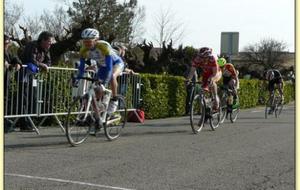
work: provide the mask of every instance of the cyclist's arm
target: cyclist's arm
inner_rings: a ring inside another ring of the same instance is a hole
[[[78,69],[78,73],[76,79],[80,79],[79,78],[83,77],[84,72],[85,68],[85,59],[87,58],[88,50],[86,48],[82,47],[79,52],[80,58],[80,63]]]
[[[238,71],[235,69],[233,65],[232,66],[232,73],[233,77],[236,81],[237,84],[236,85],[237,88],[239,88],[239,84]]]
[[[101,82],[106,83],[111,79],[112,73],[112,59],[111,55],[107,55],[106,57],[105,55],[105,62],[106,66],[104,70],[98,69],[98,73],[97,74],[98,78],[104,78],[105,80]]]
[[[99,42],[101,43],[96,44],[96,46],[102,53],[105,57],[105,70],[101,71],[99,68],[98,73],[98,79],[101,75],[105,75],[104,76],[100,78],[105,78],[105,80],[110,80],[110,79],[112,75],[113,62],[112,57],[112,53],[110,48],[108,44]],[[105,82],[104,80],[103,82]]]
[[[218,67],[219,69],[217,62],[215,58],[211,57],[209,60],[209,64],[210,64],[212,70],[212,74],[209,78],[208,80],[213,80],[217,77],[218,71]]]
[[[196,70],[196,67],[192,66],[190,69],[190,71],[187,77],[188,78],[186,79],[190,81],[193,77]]]

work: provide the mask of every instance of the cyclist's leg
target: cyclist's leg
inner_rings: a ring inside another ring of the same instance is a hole
[[[283,81],[281,77],[278,81],[277,86],[281,99],[282,103],[284,101],[283,90]]]
[[[113,67],[113,71],[111,80],[112,98],[109,105],[108,109],[108,113],[112,113],[116,111],[118,105],[117,90],[118,86],[117,77],[121,75],[121,74],[124,69],[124,63],[122,62],[118,62],[120,63],[116,63]]]
[[[213,105],[213,110],[218,110],[219,108],[219,98],[217,90],[217,85],[216,83],[221,79],[222,73],[220,72],[218,72],[216,76],[214,78],[213,77],[210,85],[210,89],[213,96],[214,101],[213,103],[214,107]]]
[[[208,81],[209,76],[207,75],[203,75],[202,78],[202,89],[206,91],[209,91],[209,87],[208,84],[209,86]]]
[[[235,104],[237,100],[237,92],[236,85],[237,81],[235,79],[231,78],[229,82],[229,87],[232,91],[233,93],[233,104]]]
[[[112,96],[115,97],[117,96],[117,90],[118,86],[117,77],[121,75],[121,74],[124,69],[124,63],[122,62],[120,62],[116,64],[113,67],[113,71],[111,81]]]
[[[272,103],[273,100],[272,100],[275,88],[275,84],[274,81],[269,81],[268,88],[269,94],[269,98],[270,102],[268,103]]]
[[[270,81],[269,82],[268,88],[269,92],[269,101],[268,103],[271,108],[269,111],[269,115],[270,114],[272,113],[274,108],[273,104],[274,100],[275,88],[275,84],[274,80],[272,80]]]
[[[106,87],[108,79],[106,77],[105,79],[106,68],[104,67],[100,67],[98,70],[97,76],[96,76],[98,80],[102,81],[102,85],[99,83],[95,88],[94,87],[95,97],[92,102],[93,106],[93,109],[95,113],[95,118],[96,122],[95,123],[96,130],[100,128],[101,124],[100,123],[100,116],[101,112],[105,111],[105,107],[103,104],[98,106],[96,100],[99,101],[101,100],[104,94],[104,91],[103,86]]]
[[[227,77],[223,77],[223,84],[224,88],[228,88],[229,87],[229,83],[231,78]]]

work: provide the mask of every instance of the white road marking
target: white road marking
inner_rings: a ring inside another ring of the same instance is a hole
[[[293,106],[285,106],[284,105],[283,110],[288,110],[289,109],[296,108]],[[266,110],[252,110],[251,113],[254,113],[263,112]]]
[[[112,189],[121,190],[134,190],[132,189],[117,187],[102,185],[98,184],[88,183],[77,181],[68,180],[53,178],[42,177],[36,176],[25,175],[9,173],[5,173],[6,176],[9,176],[20,177],[34,179],[45,180],[59,182],[65,183],[69,183],[83,185],[97,187]]]
[[[262,110],[253,110],[255,111],[250,111],[253,113],[262,112]]]

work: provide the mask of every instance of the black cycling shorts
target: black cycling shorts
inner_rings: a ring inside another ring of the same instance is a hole
[[[276,78],[270,81],[269,80],[268,89],[270,91],[274,91],[275,87],[275,84],[279,84],[283,83],[281,76],[280,78]]]
[[[224,86],[228,86],[228,84],[232,78],[233,77],[224,77],[223,75],[223,84]]]

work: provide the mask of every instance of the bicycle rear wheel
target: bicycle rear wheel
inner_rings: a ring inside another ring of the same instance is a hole
[[[94,122],[94,120],[91,114],[91,105],[88,105],[88,98],[87,96],[83,96],[81,97],[77,97],[71,104],[69,108],[67,117],[65,122],[66,126],[66,134],[68,141],[72,146],[76,146],[82,143],[86,140],[89,135],[90,129],[92,125]]]
[[[200,132],[204,125],[205,115],[205,104],[203,100],[204,99],[201,99],[200,95],[196,94],[191,103],[190,112],[190,122],[193,133],[196,134],[199,132]]]
[[[122,129],[123,128],[125,127],[127,120],[127,110],[126,103],[123,96],[118,96],[118,108],[116,112],[112,113],[112,115],[111,115],[106,118],[106,122],[104,124],[104,129],[105,135],[107,138],[107,139],[111,141],[116,139],[120,136]]]

